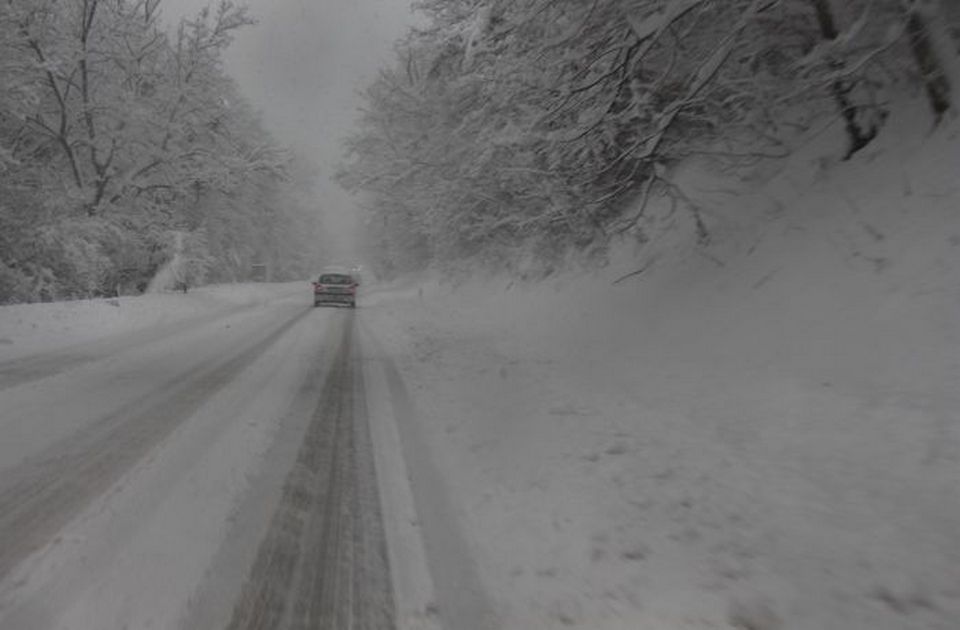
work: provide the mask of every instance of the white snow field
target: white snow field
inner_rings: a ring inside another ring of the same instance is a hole
[[[846,164],[821,157],[841,153],[826,137],[800,151],[769,181],[738,183],[696,167],[681,175],[688,193],[701,204],[713,242],[696,249],[686,212],[655,212],[648,228],[666,233],[657,243],[621,253],[611,265],[596,272],[559,274],[541,283],[470,280],[453,287],[435,282],[382,294],[362,314],[395,358],[410,391],[413,421],[437,467],[501,628],[820,630],[954,630],[960,627],[960,150],[957,123],[925,139],[910,120],[893,121],[877,143]],[[419,506],[433,500],[413,484]]]

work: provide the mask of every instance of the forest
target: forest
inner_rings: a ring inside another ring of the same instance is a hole
[[[652,202],[665,202],[689,217],[701,243],[711,240],[709,220],[672,177],[677,166],[692,158],[707,159],[731,173],[778,161],[817,132],[845,135],[844,160],[870,146],[899,97],[926,99],[933,126],[955,117],[960,99],[960,6],[934,0],[418,0],[419,24],[397,43],[395,60],[363,91],[359,124],[347,141],[337,181],[356,196],[365,227],[365,254],[382,275],[433,268],[547,272],[573,257],[580,263],[602,260],[616,238],[651,239],[645,213]],[[145,291],[161,275],[179,286],[257,278],[252,269],[266,270],[267,280],[303,277],[316,268],[321,231],[313,190],[318,168],[274,141],[225,69],[224,54],[237,32],[255,22],[244,5],[224,0],[169,29],[162,20],[160,0],[3,0],[0,14],[0,303],[107,296]]]
[[[601,260],[616,238],[648,239],[643,214],[654,199],[688,214],[701,244],[712,238],[708,221],[671,176],[683,161],[699,157],[733,173],[785,158],[801,143],[816,133],[844,134],[846,147],[839,159],[848,159],[870,145],[899,97],[926,99],[934,126],[955,115],[960,99],[957,4],[932,0],[422,0],[415,5],[426,19],[397,45],[395,60],[365,90],[361,124],[348,142],[338,180],[365,201],[368,248],[384,274],[427,267],[466,269],[479,265],[511,272],[548,271],[574,255],[579,262]]]
[[[163,20],[160,0],[3,0],[0,4],[0,304],[132,294],[144,291],[164,268],[166,281],[184,289],[204,282],[247,280],[255,265],[272,279],[303,278],[315,265],[320,226],[312,190],[317,167],[277,144],[224,68],[224,53],[238,31],[254,24],[245,6],[224,0],[170,27]]]

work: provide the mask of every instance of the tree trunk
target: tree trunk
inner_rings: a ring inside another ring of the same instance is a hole
[[[851,102],[850,93],[853,86],[850,80],[838,79],[831,83],[830,88],[831,93],[844,120],[845,129],[848,137],[849,145],[844,159],[848,159],[855,153],[869,144],[876,136],[878,132],[878,126],[874,124],[867,129],[863,128],[858,120],[860,109]],[[834,18],[830,0],[811,0],[817,19],[821,34],[824,40],[829,41],[835,40],[839,35]],[[832,71],[842,70],[843,62],[833,58],[829,64]]]
[[[960,111],[960,53],[957,42],[950,32],[946,11],[942,8],[944,4],[942,0],[924,0],[920,3],[922,7],[921,13],[924,17],[927,29],[927,35],[934,53],[938,60],[942,74],[948,86],[948,96],[951,110],[956,114]]]
[[[951,88],[950,81],[944,70],[945,63],[956,62],[948,56],[957,52],[942,44],[943,34],[938,40],[931,37],[932,30],[938,27],[942,29],[942,25],[934,24],[939,13],[939,3],[931,0],[906,0],[906,29],[911,50],[927,95],[930,106],[938,123],[951,107]],[[947,55],[946,60],[942,59],[940,55]]]

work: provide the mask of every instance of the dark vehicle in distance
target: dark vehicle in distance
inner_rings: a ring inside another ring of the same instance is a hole
[[[318,280],[313,282],[315,307],[327,304],[345,305],[352,308],[356,308],[356,297],[359,281],[354,275],[346,271],[325,271],[319,276]]]

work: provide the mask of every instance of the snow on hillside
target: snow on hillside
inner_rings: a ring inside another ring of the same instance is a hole
[[[956,126],[924,140],[911,124],[893,122],[878,144],[850,163],[829,163],[824,144],[809,147],[765,185],[731,192],[721,177],[688,174],[686,190],[702,204],[714,243],[692,254],[681,228],[651,247],[626,252],[602,272],[560,276],[537,285],[519,285],[496,279],[399,293],[360,311],[400,361],[423,428],[476,555],[482,577],[506,628],[821,630],[956,629],[960,613],[960,185],[956,177],[960,156]],[[686,220],[681,210],[656,225]],[[645,272],[613,282],[644,266]]]

